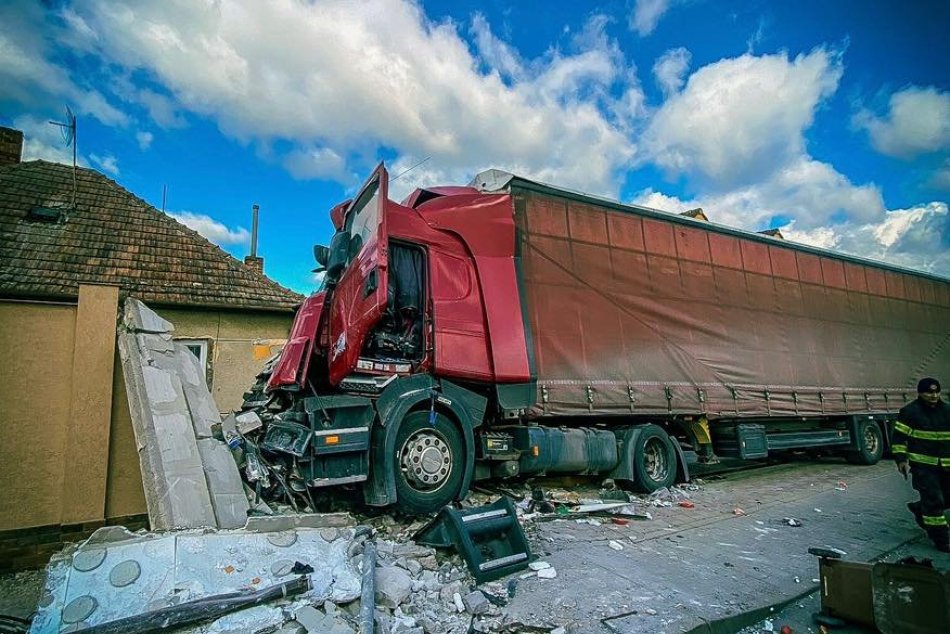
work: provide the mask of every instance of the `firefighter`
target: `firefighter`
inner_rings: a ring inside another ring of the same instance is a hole
[[[917,521],[925,530],[937,549],[944,552],[950,552],[950,530],[945,512],[950,505],[950,405],[941,399],[939,382],[932,378],[924,378],[917,384],[918,398],[901,409],[895,426],[891,449],[899,472],[906,478],[910,472],[913,486],[920,494],[920,502],[908,504]]]

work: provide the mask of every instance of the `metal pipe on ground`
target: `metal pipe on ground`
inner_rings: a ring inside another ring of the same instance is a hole
[[[364,544],[362,567],[362,588],[360,608],[360,634],[373,634],[374,628],[375,604],[375,579],[376,557],[376,545],[374,541],[368,539]]]

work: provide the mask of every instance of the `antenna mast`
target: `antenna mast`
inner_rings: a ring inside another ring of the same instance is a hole
[[[77,184],[77,120],[75,115],[67,104],[65,108],[66,114],[66,122],[49,121],[50,124],[60,126],[65,146],[72,146],[73,161],[72,170],[72,194],[71,209],[75,210],[76,206]]]

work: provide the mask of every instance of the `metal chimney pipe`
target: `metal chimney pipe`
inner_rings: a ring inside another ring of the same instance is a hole
[[[258,228],[259,208],[259,204],[253,204],[252,209],[252,225],[251,246],[250,257],[256,257],[257,244],[258,240]]]

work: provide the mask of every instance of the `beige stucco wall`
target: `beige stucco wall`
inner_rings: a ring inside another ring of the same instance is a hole
[[[72,305],[0,301],[0,345],[6,354],[4,364],[0,364],[0,531],[35,526],[84,522],[146,513],[141,476],[121,366],[115,348],[114,287],[84,287],[82,308]],[[212,393],[221,412],[240,407],[243,392],[252,384],[265,359],[285,341],[293,316],[286,314],[156,308],[157,313],[175,325],[177,337],[207,338],[210,342],[209,357]]]
[[[209,362],[212,395],[222,413],[241,407],[243,394],[252,385],[265,360],[280,348],[286,340],[292,321],[292,315],[288,313],[246,313],[227,311],[210,311],[175,309],[153,307],[156,312],[175,325],[175,337],[210,339]]]
[[[0,493],[0,530],[60,523],[65,457],[69,413],[76,312],[76,306],[12,303],[0,301],[0,348],[4,353],[4,363],[0,365]]]

